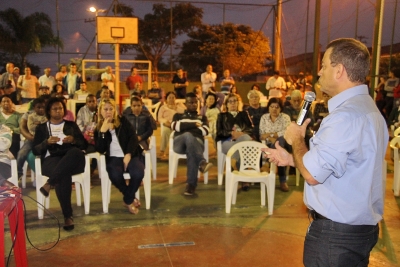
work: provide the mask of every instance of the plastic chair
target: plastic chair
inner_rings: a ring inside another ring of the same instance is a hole
[[[173,131],[170,136],[169,143],[169,184],[173,184],[173,179],[176,178],[179,159],[185,159],[187,158],[186,154],[180,154],[176,153],[173,149],[173,139],[175,131]],[[206,161],[208,162],[209,158],[209,151],[208,147],[209,143],[207,138],[204,138],[204,150],[203,155]],[[208,172],[207,172],[203,174],[204,176],[204,184],[208,184]],[[198,177],[200,177],[200,172],[198,172]]]
[[[77,174],[72,176],[72,180],[75,184],[76,195],[77,201],[77,206],[81,206],[81,195],[80,190],[82,186],[85,215],[86,214],[89,214],[90,206],[90,162],[89,157],[85,155],[85,168],[83,173]],[[38,218],[43,219],[44,212],[43,205],[47,209],[49,208],[50,200],[50,194],[47,198],[40,192],[40,188],[45,184],[49,177],[42,175],[41,164],[41,158],[37,156],[35,160],[36,178],[36,188],[37,202],[41,204],[40,206],[38,203]]]
[[[109,202],[110,204],[111,186],[111,181],[109,178],[106,168],[105,156],[101,154],[100,159],[101,164],[99,165],[100,169],[99,170],[99,174],[101,171],[101,182],[102,198],[103,212],[108,214]],[[150,209],[151,203],[151,158],[150,151],[144,151],[145,163],[145,167],[143,180],[143,184],[146,204],[146,209]],[[130,178],[129,173],[124,173],[124,179],[129,180]],[[140,199],[140,194],[138,189],[135,195],[136,199]]]
[[[390,146],[393,150],[394,158],[394,166],[393,185],[394,196],[399,196],[400,188],[400,165],[399,152],[400,140],[400,136],[395,136],[390,142]]]
[[[273,209],[275,188],[276,166],[271,163],[270,172],[260,172],[260,161],[262,153],[261,148],[267,148],[264,144],[254,141],[244,141],[238,143],[231,147],[226,156],[226,171],[225,194],[226,213],[230,213],[231,209],[231,205],[236,203],[237,190],[238,182],[260,183],[261,195],[261,205],[265,207],[265,189],[267,189],[268,205],[268,214],[273,215]],[[239,171],[232,171],[231,164],[231,156],[237,151],[239,151],[240,159],[240,166]]]
[[[156,142],[156,138],[153,134],[150,138],[149,153],[150,151],[151,164],[153,180],[156,180],[157,176],[157,159]]]
[[[399,127],[395,130],[394,131],[394,137],[396,137],[400,135],[400,127]]]
[[[11,177],[7,179],[9,180],[7,181],[9,181],[15,185],[18,186],[18,179],[17,164],[16,159],[11,159]]]
[[[225,162],[226,160],[226,156],[223,152],[222,154],[222,143],[223,142],[219,141],[217,143],[217,153],[218,177],[218,185],[222,185],[223,181],[224,169]]]

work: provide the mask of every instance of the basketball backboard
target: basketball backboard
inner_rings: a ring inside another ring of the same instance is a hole
[[[97,16],[97,37],[98,43],[115,44],[115,43],[124,44],[138,44],[138,19],[130,17],[111,17]]]

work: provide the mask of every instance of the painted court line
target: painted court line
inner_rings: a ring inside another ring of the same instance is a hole
[[[174,242],[172,243],[166,243],[158,244],[140,245],[138,247],[139,249],[156,248],[165,247],[169,247],[186,246],[192,246],[196,244],[193,242]]]

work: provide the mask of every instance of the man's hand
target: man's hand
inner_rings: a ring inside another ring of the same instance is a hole
[[[283,148],[279,145],[279,142],[275,142],[275,149],[270,148],[266,148],[260,149],[265,153],[265,157],[269,158],[269,161],[277,165],[278,166],[294,166],[294,160],[292,155],[290,154]]]
[[[63,140],[63,143],[73,143],[74,141],[74,137],[70,135],[66,136]]]
[[[304,123],[300,126],[295,123],[297,122],[292,122],[287,128],[285,132],[284,137],[286,141],[289,145],[292,145],[297,138],[297,140],[302,139],[306,138],[305,137],[305,133],[308,125],[311,121],[311,119],[309,118],[304,121]]]

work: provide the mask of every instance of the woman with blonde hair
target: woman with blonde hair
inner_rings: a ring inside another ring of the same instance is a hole
[[[96,130],[94,135],[96,151],[105,155],[106,161],[106,168],[110,180],[119,190],[123,195],[123,205],[127,208],[130,213],[135,214],[139,213],[140,201],[134,197],[141,183],[144,175],[144,160],[142,154],[142,150],[139,145],[138,138],[131,124],[125,117],[121,117],[117,115],[114,99],[104,99],[100,102],[98,110],[99,118]],[[125,183],[124,175],[125,171],[129,173],[130,177],[129,183]]]

